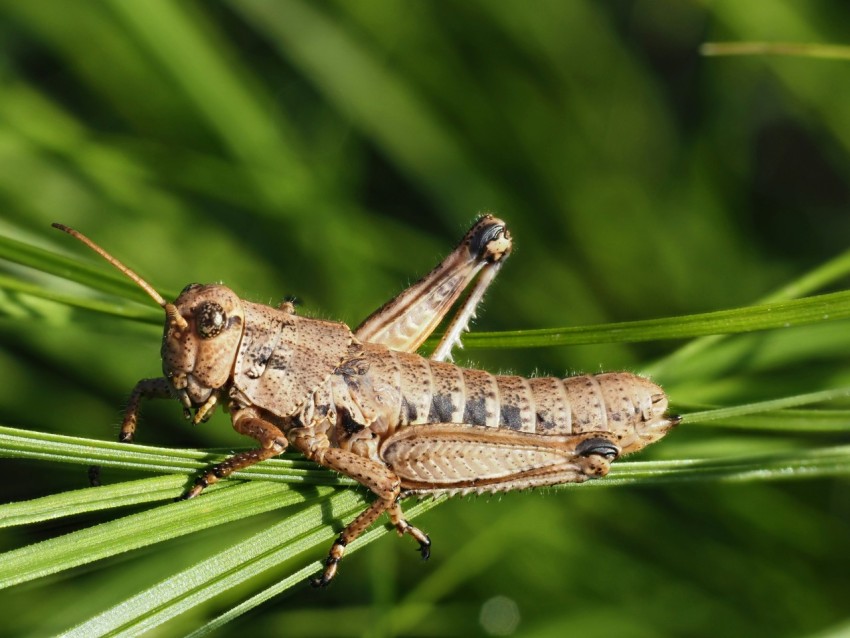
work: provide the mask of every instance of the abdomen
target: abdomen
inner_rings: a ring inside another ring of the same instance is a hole
[[[610,433],[615,440],[632,439],[643,423],[664,414],[667,406],[666,397],[660,387],[643,377],[623,372],[559,378],[549,377],[526,378],[518,376],[494,375],[482,370],[463,368],[447,363],[432,361],[414,354],[402,353],[371,344],[364,344],[363,358],[347,372],[357,370],[358,374],[340,375],[335,384],[335,403],[353,403],[356,421],[369,427],[377,420],[383,421],[376,428],[383,436],[410,425],[438,424],[461,424],[554,436],[578,434],[591,431]],[[347,417],[352,417],[351,409],[347,408]]]

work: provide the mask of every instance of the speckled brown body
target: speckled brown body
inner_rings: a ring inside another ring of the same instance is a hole
[[[511,251],[511,238],[502,221],[488,215],[478,219],[455,250],[430,273],[379,309],[353,332],[345,324],[300,317],[288,301],[275,308],[244,301],[224,285],[189,284],[173,303],[167,303],[149,284],[85,237],[61,224],[56,226],[80,239],[145,289],[167,313],[162,348],[163,377],[139,381],[130,397],[119,439],[132,441],[142,398],[177,398],[195,423],[203,421],[220,405],[230,413],[234,429],[259,441],[260,447],[236,454],[204,473],[184,497],[194,498],[209,484],[293,447],[311,460],[355,479],[377,495],[371,505],[343,530],[331,549],[322,575],[314,584],[325,585],[333,578],[346,547],[386,511],[399,533],[413,535],[426,559],[431,540],[405,520],[398,499],[407,494],[494,492],[581,481],[606,475],[611,461],[661,438],[679,419],[666,414],[668,399],[659,387],[645,378],[623,372],[566,378],[499,376],[446,363],[488,286]],[[413,354],[471,284],[471,291],[430,359]]]
[[[666,396],[658,386],[642,377],[628,373],[612,373],[564,378],[504,376],[434,361],[412,354],[393,351],[381,345],[352,342],[350,355],[316,391],[295,418],[313,431],[319,444],[341,448],[390,467],[400,480],[402,491],[420,493],[501,491],[564,482],[567,477],[551,471],[575,462],[577,444],[589,437],[608,440],[623,454],[635,451],[662,436],[669,427]],[[568,480],[581,481],[590,475],[572,472]]]

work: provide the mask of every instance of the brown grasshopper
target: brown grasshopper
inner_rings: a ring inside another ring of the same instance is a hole
[[[176,398],[194,423],[205,421],[219,404],[231,415],[234,430],[258,440],[261,447],[234,455],[205,472],[183,498],[197,497],[206,486],[248,466],[278,455],[291,446],[316,463],[355,479],[377,495],[372,504],[344,529],[332,545],[323,572],[312,584],[325,586],[333,579],[346,547],[386,512],[397,531],[418,541],[422,558],[430,556],[430,538],[405,520],[399,500],[413,494],[497,492],[588,480],[606,475],[613,459],[639,450],[664,436],[681,419],[667,414],[668,400],[661,388],[643,377],[623,372],[565,378],[500,376],[447,363],[483,295],[511,251],[511,238],[502,221],[489,215],[479,218],[454,251],[431,272],[371,315],[353,332],[344,324],[298,316],[288,301],[275,308],[242,300],[226,286],[189,284],[173,303],[167,303],[149,284],[82,234],[58,223],[53,225],[82,241],[143,288],[167,313],[161,350],[164,377],[140,380],[131,394],[121,428],[120,441],[132,442],[142,398]],[[476,282],[430,358],[414,354],[472,282]]]

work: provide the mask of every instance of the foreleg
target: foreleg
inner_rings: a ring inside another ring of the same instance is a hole
[[[166,378],[160,378],[144,379],[139,381],[134,388],[130,396],[126,409],[119,436],[119,442],[132,442],[137,424],[140,407],[142,399],[160,399],[171,398],[172,394],[170,386]]]

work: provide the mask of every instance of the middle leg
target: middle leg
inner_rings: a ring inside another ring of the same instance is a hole
[[[211,468],[198,478],[192,488],[183,495],[182,499],[189,499],[199,495],[209,485],[227,477],[234,472],[281,454],[286,448],[288,444],[287,438],[277,426],[262,418],[251,407],[233,412],[233,427],[238,432],[256,439],[260,444],[259,448],[237,453]]]

